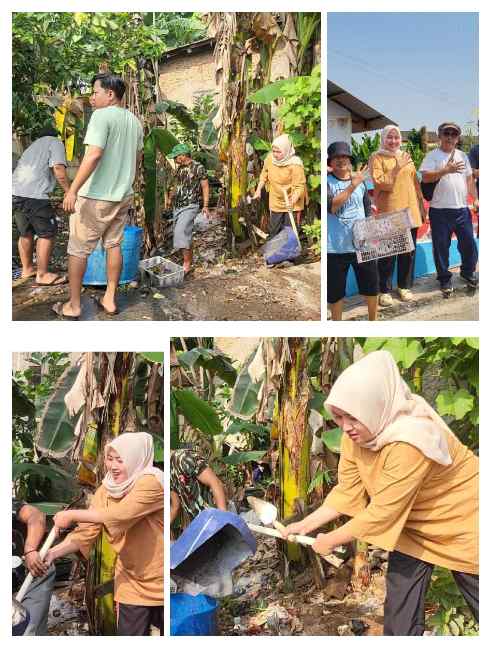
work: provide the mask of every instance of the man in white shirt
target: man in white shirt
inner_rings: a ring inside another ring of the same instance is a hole
[[[468,206],[469,193],[477,202],[477,196],[475,182],[470,164],[466,154],[456,148],[461,134],[460,126],[452,122],[445,122],[438,127],[440,146],[427,154],[420,167],[423,183],[437,183],[430,204],[429,216],[431,227],[434,259],[437,271],[437,278],[444,293],[451,293],[453,289],[452,282],[452,274],[449,270],[449,252],[452,234],[456,233],[458,249],[462,259],[460,275],[471,286],[477,286],[478,280],[475,272],[478,258],[477,247],[474,238],[471,216]]]

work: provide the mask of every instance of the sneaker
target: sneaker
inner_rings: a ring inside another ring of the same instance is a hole
[[[462,279],[472,287],[477,287],[478,283],[478,278],[476,273],[475,272],[470,275],[466,275],[460,271],[460,275]]]
[[[401,300],[401,301],[406,302],[412,301],[414,297],[413,298],[413,293],[408,289],[398,288],[398,293]]]
[[[392,306],[393,304],[393,300],[392,296],[388,293],[383,293],[379,295],[379,305],[382,306]]]

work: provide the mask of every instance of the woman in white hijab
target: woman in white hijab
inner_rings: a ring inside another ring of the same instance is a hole
[[[423,635],[425,618],[424,601],[434,565],[449,569],[476,619],[479,605],[478,528],[478,459],[450,430],[443,420],[423,398],[411,392],[399,373],[396,363],[388,351],[377,351],[369,354],[345,370],[334,384],[325,404],[343,433],[337,483],[320,508],[300,522],[287,526],[284,535],[308,533],[344,515],[352,519],[332,532],[319,534],[313,547],[319,554],[328,554],[336,547],[358,539],[389,551],[384,620],[384,635]]]
[[[381,137],[381,145],[378,151],[372,155],[369,161],[370,172],[374,183],[374,201],[379,215],[408,208],[412,225],[411,230],[413,241],[416,245],[417,230],[425,220],[425,211],[422,194],[415,167],[409,154],[401,150],[402,137],[399,128],[394,125],[388,125],[383,129]],[[403,301],[410,301],[413,297],[410,289],[413,285],[414,275],[415,250],[408,253],[397,255],[397,281],[399,298]],[[380,287],[379,302],[381,306],[390,306],[393,302],[390,292],[392,288],[392,279],[396,263],[396,255],[378,260]]]
[[[270,216],[269,233],[271,238],[277,234],[286,226],[290,226],[290,221],[287,210],[291,210],[296,213],[297,226],[300,222],[300,217],[308,198],[307,194],[305,173],[302,160],[296,155],[292,142],[287,134],[283,134],[273,140],[271,153],[265,159],[257,188],[253,198],[259,199],[264,186],[269,193],[269,202]],[[287,199],[285,199],[285,190],[287,194]]]
[[[66,528],[77,522],[79,526],[61,542],[49,551],[45,560],[49,565],[58,557],[79,551],[87,558],[93,545],[103,530],[107,540],[117,555],[114,579],[114,599],[116,603],[118,635],[148,635],[152,625],[163,631],[163,539],[164,477],[162,471],[153,466],[154,452],[152,435],[145,433],[125,433],[113,439],[105,446],[105,459],[106,473],[101,486],[97,489],[87,510],[69,510],[55,514],[54,521],[56,528]]]

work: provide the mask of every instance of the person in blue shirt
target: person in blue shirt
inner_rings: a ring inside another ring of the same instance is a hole
[[[378,273],[376,261],[358,263],[353,242],[353,226],[356,220],[370,216],[371,204],[364,178],[364,171],[354,172],[352,168],[352,158],[350,146],[344,142],[334,142],[328,148],[328,165],[331,170],[327,177],[327,299],[331,312],[332,320],[341,320],[349,268],[353,267],[360,294],[366,298],[368,309],[368,318],[371,322],[377,319]]]

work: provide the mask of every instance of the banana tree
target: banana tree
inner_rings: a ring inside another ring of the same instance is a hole
[[[229,243],[234,250],[236,242],[244,241],[247,233],[242,221],[245,210],[248,180],[246,144],[249,136],[255,125],[260,125],[264,138],[271,136],[271,118],[269,109],[259,113],[247,105],[247,95],[270,81],[272,60],[275,49],[282,40],[282,33],[278,22],[273,14],[265,12],[216,12],[209,15],[210,21],[209,28],[216,38],[215,55],[215,64],[217,84],[220,90],[219,111],[214,120],[215,126],[219,128],[219,156],[224,165],[225,187],[225,206],[228,222]],[[253,65],[253,56],[255,52],[259,52],[259,65]]]

